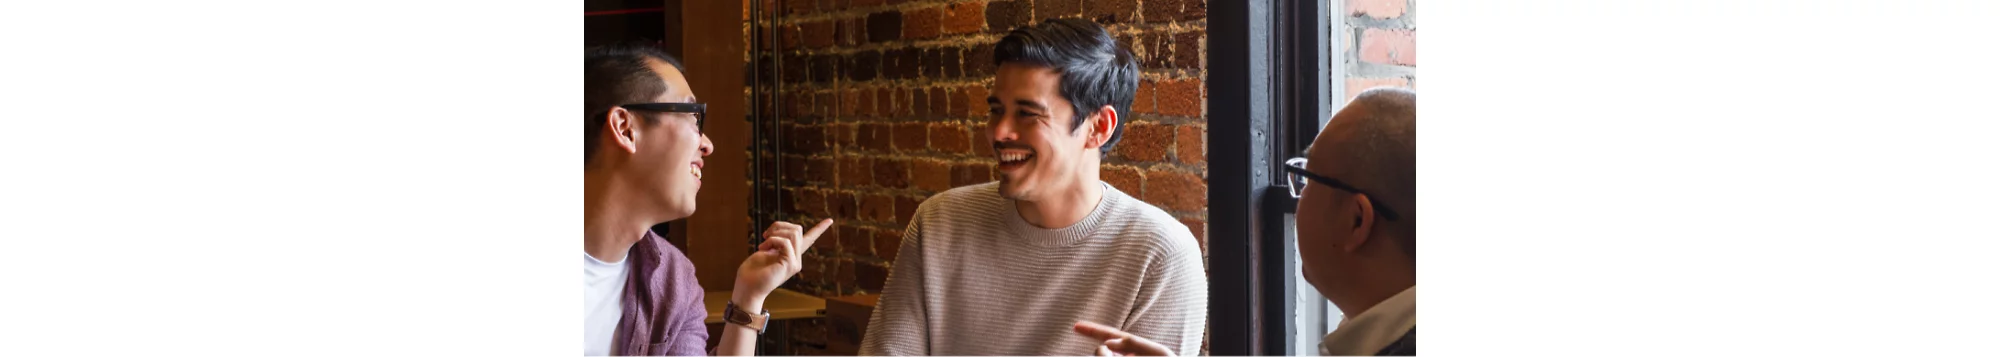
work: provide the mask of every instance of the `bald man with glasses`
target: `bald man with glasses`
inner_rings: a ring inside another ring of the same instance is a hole
[[[1377,88],[1363,92],[1334,116],[1307,150],[1307,157],[1286,160],[1287,184],[1297,201],[1297,242],[1306,280],[1340,309],[1346,318],[1321,342],[1322,355],[1415,355],[1415,245],[1415,92],[1403,89]],[[1163,356],[1173,354],[1152,341],[1092,322],[1079,322],[1074,328],[1078,333],[1105,341],[1099,354]]]

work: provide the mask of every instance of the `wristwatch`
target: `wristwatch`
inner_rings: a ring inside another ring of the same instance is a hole
[[[765,331],[768,325],[769,315],[768,309],[757,314],[753,314],[745,311],[731,301],[727,303],[726,307],[723,313],[723,318],[726,322],[739,325],[753,329],[760,335]]]

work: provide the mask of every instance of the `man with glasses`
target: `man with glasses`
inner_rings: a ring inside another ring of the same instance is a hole
[[[708,336],[703,293],[688,257],[649,229],[657,224],[693,215],[702,176],[703,158],[715,149],[701,130],[705,120],[705,105],[699,103],[686,82],[679,61],[655,47],[636,44],[622,44],[586,50],[584,232],[584,355],[703,355]],[[796,224],[776,222],[764,232],[765,242],[740,265],[724,318],[728,322],[716,351],[723,355],[750,355],[768,317],[761,304],[778,285],[801,270],[801,255],[833,222],[828,219],[807,230]]]
[[[1321,353],[1329,355],[1415,355],[1415,225],[1415,92],[1392,88],[1377,88],[1363,92],[1334,116],[1307,150],[1307,157],[1285,161],[1289,189],[1297,199],[1297,242],[1306,280],[1347,316],[1322,342]],[[1100,325],[1079,322],[1075,331],[1105,341],[1106,352],[1127,355],[1172,355],[1149,340]]]

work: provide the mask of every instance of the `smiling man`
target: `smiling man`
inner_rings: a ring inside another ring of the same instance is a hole
[[[986,134],[991,135],[1000,181],[956,188],[929,198],[919,206],[904,235],[898,258],[865,335],[861,355],[1086,355],[1094,353],[1100,342],[1068,331],[1076,321],[1095,321],[1153,340],[1183,354],[1198,354],[1206,315],[1207,283],[1197,241],[1177,219],[1099,180],[1100,160],[1119,139],[1139,79],[1134,57],[1102,28],[1087,20],[1063,19],[1017,29],[998,42],[993,60],[997,64]]]

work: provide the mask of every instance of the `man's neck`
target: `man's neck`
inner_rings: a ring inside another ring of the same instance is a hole
[[[584,249],[587,254],[601,261],[616,262],[624,260],[630,248],[645,236],[646,231],[656,222],[651,222],[628,201],[617,199],[621,197],[632,197],[619,188],[618,181],[604,175],[595,175],[587,172],[585,188],[585,220]]]
[[[1367,311],[1373,307],[1415,285],[1413,272],[1409,274],[1390,274],[1381,278],[1363,282],[1346,291],[1341,292],[1340,301],[1335,301],[1335,304],[1345,316],[1352,317]],[[1372,273],[1368,276],[1377,276]]]
[[[1096,172],[1090,172],[1068,187],[1046,192],[1038,199],[1034,201],[1018,200],[1014,202],[1022,218],[1032,225],[1046,229],[1057,229],[1069,227],[1079,222],[1090,214],[1098,205],[1104,194],[1102,184],[1098,182]]]

